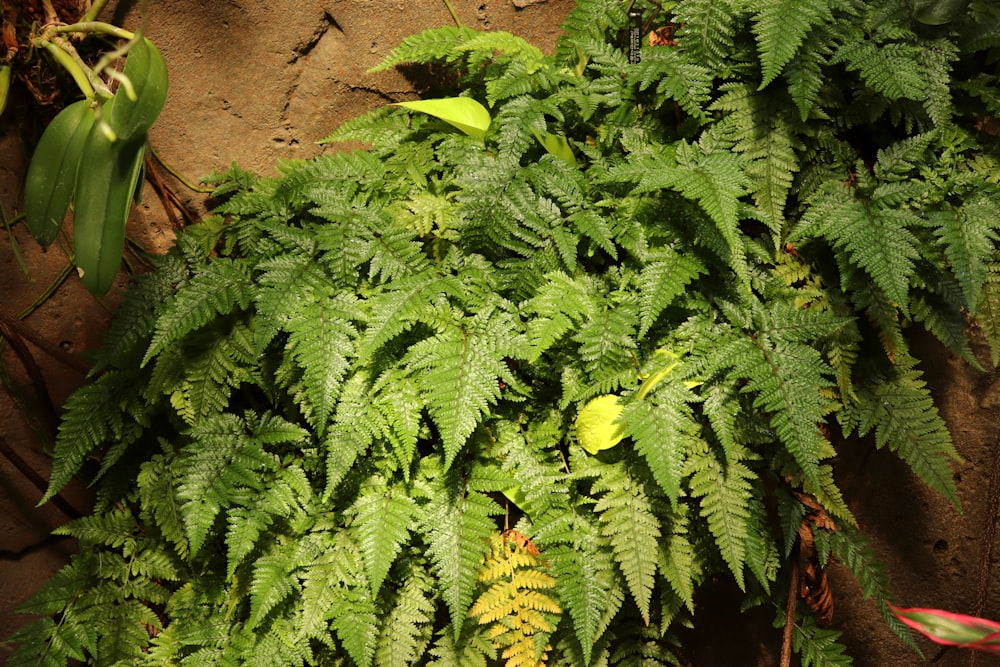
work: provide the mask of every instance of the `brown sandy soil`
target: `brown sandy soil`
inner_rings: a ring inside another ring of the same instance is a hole
[[[308,158],[323,149],[314,143],[345,121],[380,105],[414,97],[413,86],[400,72],[366,73],[406,36],[427,28],[454,24],[443,0],[256,0],[140,2],[124,1],[101,17],[134,29],[140,25],[164,52],[172,81],[165,110],[151,133],[152,144],[164,162],[192,180],[235,163],[264,175],[272,175],[280,158]],[[997,509],[990,504],[990,481],[997,441],[996,405],[1000,404],[1000,389],[991,388],[991,376],[968,367],[930,341],[917,349],[964,462],[954,467],[964,511],[958,515],[945,500],[926,490],[890,452],[874,452],[869,442],[844,446],[837,477],[863,529],[887,565],[893,593],[901,605],[940,607],[971,614],[981,598],[985,615],[1000,618],[1000,595],[995,576],[985,576],[980,557],[991,543]],[[15,353],[8,346],[2,358],[11,376],[11,390],[0,393],[0,640],[22,621],[9,613],[63,563],[73,543],[47,537],[50,530],[87,506],[87,490],[74,486],[65,492],[66,506],[33,507],[43,492],[11,460],[19,459],[43,477],[47,475],[51,422]],[[692,634],[698,667],[777,665],[781,635],[772,629],[773,609],[740,615],[732,587],[724,583],[698,597],[698,630]],[[938,656],[937,647],[924,642],[925,662],[887,631],[872,601],[861,600],[859,589],[841,568],[833,567],[830,578],[838,602],[833,626],[841,629],[860,667],[907,667],[924,664],[952,667],[970,665],[970,654],[953,650]],[[83,355],[98,344],[115,302],[112,296],[99,302],[86,293],[72,274],[23,321],[41,338],[72,355]],[[68,264],[59,246],[41,252],[19,224],[9,232],[0,228],[0,315],[18,315],[33,305]],[[451,0],[464,26],[514,32],[551,51],[572,0]],[[18,210],[25,155],[20,136],[32,119],[9,112],[0,121],[0,201],[6,218]],[[130,219],[129,236],[148,250],[161,250],[172,242],[172,224],[149,184],[143,202]],[[83,380],[82,372],[29,345],[56,407]],[[159,170],[184,205],[195,211],[203,209],[204,195],[189,190],[175,178]],[[1000,664],[1000,660],[979,656],[976,665]],[[10,650],[0,645],[0,663]]]

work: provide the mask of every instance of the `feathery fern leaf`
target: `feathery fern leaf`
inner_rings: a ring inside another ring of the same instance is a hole
[[[602,533],[610,542],[615,559],[628,585],[629,590],[645,622],[649,623],[651,594],[654,584],[656,569],[655,560],[647,558],[647,554],[655,553],[661,533],[659,524],[653,512],[651,502],[641,479],[637,478],[624,463],[599,467],[599,477],[594,481],[592,493],[601,495],[593,510],[601,516]]]
[[[813,26],[834,21],[828,0],[782,0],[764,4],[761,10],[754,16],[753,29],[760,54],[762,73],[761,90],[771,83],[794,56]]]
[[[446,490],[426,508],[422,531],[428,541],[429,550],[441,587],[440,595],[446,604],[451,617],[453,630],[456,640],[461,631],[462,623],[472,602],[479,567],[488,547],[488,539],[495,529],[495,524],[490,517],[502,513],[502,509],[488,497],[477,491],[460,492],[459,496],[451,497]]]

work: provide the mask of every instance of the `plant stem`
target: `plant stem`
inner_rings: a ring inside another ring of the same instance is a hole
[[[453,6],[449,0],[443,0],[453,20],[458,28],[463,28],[462,24],[458,17],[456,12]]]
[[[107,34],[122,39],[131,40],[135,37],[134,33],[124,29],[107,23],[96,21],[82,21],[74,24],[57,26],[50,29],[52,33],[65,33],[76,32],[92,34]]]
[[[42,45],[63,69],[69,73],[85,96],[90,100],[95,96],[95,90],[83,66],[74,57],[75,49],[70,53],[71,46],[62,44],[62,40],[55,41],[43,40]]]
[[[215,190],[210,187],[205,187],[199,186],[190,181],[168,164],[163,159],[155,149],[150,144],[150,150],[153,156],[160,165],[171,175],[187,188],[198,193],[210,193]]]
[[[94,0],[90,7],[79,20],[82,22],[87,22],[95,20],[107,4],[107,0]]]

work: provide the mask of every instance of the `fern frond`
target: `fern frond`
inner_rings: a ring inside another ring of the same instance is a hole
[[[157,321],[154,334],[142,362],[144,366],[155,356],[190,332],[203,326],[221,316],[227,315],[238,309],[245,310],[253,298],[247,262],[240,260],[230,260],[223,258],[216,258],[190,280],[185,289],[180,291],[168,303]]]
[[[995,367],[1000,361],[1000,257],[995,250],[986,264],[987,273],[983,282],[976,307],[976,321],[982,331],[990,349],[992,363]]]
[[[890,209],[853,197],[847,189],[841,187],[839,191],[831,189],[811,203],[792,235],[792,242],[806,234],[825,237],[838,249],[846,251],[855,265],[863,269],[890,300],[906,313],[909,287],[915,268],[914,262],[919,256],[918,241],[909,227],[918,227],[922,224],[913,212],[897,209]]]
[[[522,666],[544,667],[550,647],[546,642],[555,625],[553,617],[561,613],[560,607],[542,591],[555,587],[555,579],[546,572],[545,562],[529,548],[504,534],[496,533],[490,539],[490,549],[479,575],[480,580],[489,586],[469,609],[469,615],[483,625],[490,625],[489,635],[508,667]]]
[[[310,408],[308,413],[318,434],[322,436],[326,429],[327,422],[335,407],[338,392],[350,366],[349,359],[354,356],[354,340],[358,334],[353,322],[363,317],[353,296],[340,294],[331,298],[318,293],[313,299],[291,305],[288,318],[282,327],[289,333],[286,352],[296,363],[302,372],[302,380]]]
[[[546,276],[546,283],[540,285],[532,299],[524,305],[525,312],[533,316],[527,325],[526,335],[530,346],[529,361],[535,362],[549,348],[581,322],[596,315],[598,305],[596,299],[596,286],[591,282],[569,276],[562,272],[555,272]]]
[[[723,558],[741,589],[745,590],[744,567],[746,563],[748,543],[747,534],[750,517],[749,507],[753,490],[752,481],[754,474],[738,456],[747,457],[748,453],[737,448],[732,453],[728,453],[724,462],[719,461],[705,442],[690,449],[687,466],[691,476],[689,483],[691,495],[700,500],[700,513],[708,522],[709,529]]]
[[[53,465],[47,489],[39,504],[47,502],[78,472],[85,460],[103,446],[117,442],[119,451],[140,437],[139,423],[148,408],[142,405],[141,398],[134,388],[137,378],[134,372],[109,371],[90,384],[82,388],[67,399],[63,418],[56,439]]]
[[[239,387],[242,382],[250,380],[251,375],[248,369],[257,358],[253,334],[244,323],[235,323],[226,334],[208,337],[216,331],[205,331],[206,336],[211,342],[206,345],[199,345],[200,340],[191,341],[191,352],[184,355],[185,349],[180,347],[170,348],[157,357],[150,385],[170,396],[171,405],[179,416],[188,424],[194,424],[199,420],[222,412],[229,404],[234,388]],[[172,378],[177,384],[160,387],[156,386],[159,381],[170,381]]]
[[[697,439],[701,429],[690,412],[689,404],[698,399],[687,389],[677,373],[672,372],[645,398],[637,397],[625,406],[620,418],[627,436],[631,437],[638,452],[643,456],[660,490],[676,509],[681,490],[681,480],[684,475],[687,450],[693,440]]]
[[[379,64],[369,70],[373,73],[390,69],[398,64],[410,62],[423,63],[443,60],[453,63],[461,54],[460,47],[480,33],[470,28],[444,26],[439,28],[430,29],[404,39],[401,45],[392,50]]]
[[[796,622],[793,630],[792,641],[792,648],[801,657],[802,667],[851,667],[855,664],[849,654],[845,654],[846,647],[838,641],[841,635],[839,631],[818,627],[812,617],[805,617],[800,622]]]
[[[897,364],[889,375],[870,383],[871,388],[859,393],[859,400],[856,407],[859,435],[865,435],[874,429],[876,447],[887,447],[901,457],[925,483],[945,496],[957,509],[960,505],[949,459],[960,460],[945,423],[940,416],[913,357],[897,357]]]
[[[374,656],[374,664],[380,667],[408,667],[416,662],[425,652],[427,645],[430,641],[435,610],[432,600],[433,596],[433,580],[422,568],[410,567],[399,591],[395,594],[391,611],[382,623]]]
[[[613,295],[622,298],[618,304],[611,299],[588,320],[582,323],[571,339],[579,345],[579,355],[589,380],[586,395],[574,396],[573,400],[580,400],[595,395],[610,393],[630,384],[634,377],[634,370],[631,366],[634,351],[638,349],[635,332],[637,323],[638,304],[632,295]]]
[[[756,38],[761,60],[761,90],[772,82],[795,55],[813,26],[834,22],[829,0],[781,0],[764,4],[762,9],[754,16],[752,29]]]
[[[796,148],[800,143],[792,124],[781,103],[757,91],[749,84],[740,85],[724,84],[725,93],[712,104],[712,109],[729,111],[728,115],[721,125],[737,151],[751,160],[745,171],[752,184],[751,192],[765,222],[777,238],[782,238],[785,225],[785,203],[799,165]]]
[[[930,220],[935,226],[934,232],[942,244],[952,270],[961,287],[967,307],[974,308],[979,304],[979,291],[987,278],[987,265],[997,241],[997,230],[1000,226],[1000,206],[996,199],[983,195],[966,201],[959,207],[952,207],[930,216]]]
[[[306,473],[298,465],[279,469],[262,493],[250,507],[232,507],[226,516],[227,530],[225,538],[227,550],[227,578],[232,578],[237,568],[250,554],[257,545],[261,534],[268,530],[276,521],[292,519],[309,501],[312,494]]]
[[[161,534],[173,547],[178,556],[186,560],[190,551],[184,524],[182,509],[182,502],[178,497],[176,491],[177,481],[175,477],[176,472],[173,466],[173,456],[157,454],[141,466],[137,479],[139,495],[140,516],[145,523],[156,526]]]
[[[754,394],[753,406],[769,414],[769,420],[782,444],[793,457],[805,477],[817,486],[819,453],[825,441],[818,426],[833,408],[833,403],[822,394],[831,385],[828,376],[833,373],[815,349],[793,339],[804,332],[793,326],[788,332],[775,331],[776,337],[739,338],[720,345],[711,357],[711,368],[732,368],[728,373],[732,378],[748,378],[741,391]]]
[[[432,418],[438,427],[445,455],[445,465],[450,465],[491,404],[495,404],[501,395],[500,380],[513,382],[504,359],[521,357],[516,348],[521,328],[508,313],[486,308],[475,316],[456,323],[432,337],[420,341],[411,346],[402,362],[413,372],[427,403]]]
[[[429,271],[394,283],[391,289],[380,293],[369,299],[370,316],[358,347],[358,356],[362,362],[370,360],[381,347],[400,334],[407,330],[419,321],[422,311],[427,308],[429,303],[441,294],[461,295],[460,286],[453,278]]]
[[[401,488],[387,486],[384,480],[373,478],[366,483],[350,511],[354,516],[354,525],[357,535],[356,540],[361,551],[372,593],[376,598],[389,570],[409,535],[409,529],[417,514],[416,504]]]
[[[428,549],[440,582],[440,594],[449,611],[456,640],[462,628],[462,623],[472,602],[480,564],[488,548],[489,539],[496,527],[491,517],[502,513],[502,509],[488,497],[478,491],[468,491],[452,498],[445,491],[426,508],[422,531],[429,544]]]
[[[713,72],[707,65],[685,58],[686,53],[673,49],[656,49],[644,54],[640,62],[630,67],[629,74],[631,80],[636,81],[640,90],[645,90],[655,84],[658,106],[667,100],[673,100],[690,116],[704,123],[708,118],[705,108],[712,92]]]
[[[874,598],[878,604],[880,612],[890,629],[910,647],[919,653],[919,649],[914,640],[911,630],[892,614],[888,606],[892,599],[889,593],[888,579],[884,564],[880,561],[866,538],[851,526],[841,526],[835,531],[814,531],[818,553],[824,567],[830,554],[836,557],[838,561],[847,567],[860,586],[865,598]]]
[[[333,617],[330,623],[353,662],[360,667],[368,667],[372,663],[379,631],[378,619],[374,602],[367,587],[359,586],[340,587],[340,594],[331,607],[330,612]]]
[[[679,296],[685,292],[691,282],[707,272],[706,268],[696,256],[670,246],[664,246],[651,249],[639,276],[640,303],[640,323],[638,338],[644,338],[662,312]]]
[[[728,0],[684,0],[677,4],[674,10],[676,21],[682,26],[678,32],[678,43],[690,56],[691,61],[703,64],[712,71],[725,75],[725,71],[719,72],[724,67],[736,41],[736,33],[739,26],[737,16],[738,4]]]
[[[880,44],[860,33],[845,40],[832,59],[832,63],[844,63],[849,71],[857,71],[868,86],[891,100],[907,99],[914,100],[922,100],[926,99],[924,69],[919,64],[920,48],[915,45],[896,42]]]
[[[679,510],[671,513],[668,521],[664,523],[666,536],[658,554],[658,566],[663,576],[669,584],[670,588],[690,611],[694,610],[694,594],[696,586],[701,582],[703,575],[703,564],[697,553],[691,539],[690,508],[682,505]]]
[[[198,554],[220,511],[240,497],[241,490],[259,491],[262,485],[261,472],[275,469],[277,462],[247,430],[245,422],[233,414],[222,414],[207,419],[193,426],[189,431],[192,441],[184,450],[186,456],[179,465],[178,497],[184,502],[181,509],[192,554]]]
[[[628,585],[629,590],[645,622],[649,623],[651,595],[655,580],[656,562],[648,555],[656,553],[657,545],[661,535],[660,525],[653,511],[652,503],[642,481],[623,463],[599,466],[599,476],[593,483],[592,494],[602,494],[593,509],[601,517],[602,533],[610,542],[615,559]]]

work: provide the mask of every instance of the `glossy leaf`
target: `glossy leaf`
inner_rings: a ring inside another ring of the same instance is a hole
[[[487,109],[476,100],[466,97],[453,97],[396,103],[396,105],[433,116],[450,124],[471,136],[479,138],[484,138],[492,120]]]

